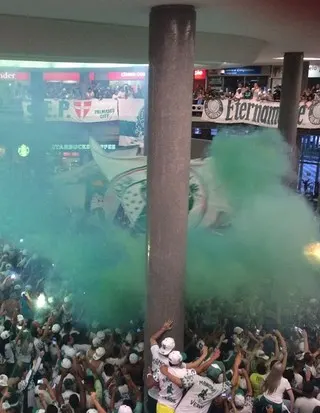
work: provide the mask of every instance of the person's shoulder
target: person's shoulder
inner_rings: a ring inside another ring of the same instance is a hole
[[[155,352],[159,352],[160,347],[159,346],[158,344],[152,344],[150,348],[152,353]]]

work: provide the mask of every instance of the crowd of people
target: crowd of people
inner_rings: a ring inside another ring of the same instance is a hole
[[[72,295],[66,290],[62,296],[49,296],[45,288],[45,278],[54,266],[51,262],[16,246],[2,242],[0,248],[1,299],[0,350],[0,413],[85,413],[139,413],[143,411],[151,413],[207,413],[278,413],[285,411],[292,413],[320,413],[320,358],[318,326],[308,322],[318,314],[318,300],[310,299],[311,312],[301,313],[299,321],[306,329],[288,325],[282,328],[283,334],[266,323],[256,326],[253,320],[244,319],[240,308],[233,307],[234,316],[223,310],[223,303],[212,306],[213,302],[195,306],[188,311],[185,327],[185,347],[177,350],[174,338],[169,335],[174,324],[172,320],[166,321],[161,328],[150,337],[150,348],[144,348],[143,325],[130,321],[125,331],[118,328],[113,329],[95,321],[84,323],[79,312],[75,310]],[[150,363],[145,366],[143,361],[149,357]]]
[[[93,81],[84,91],[80,84],[74,83],[52,82],[46,82],[46,98],[49,99],[108,99],[135,98],[143,98],[143,90],[139,83],[136,88],[134,88],[128,84],[124,84],[119,82],[113,85],[108,82]]]
[[[239,83],[237,89],[233,91],[228,89],[224,90],[209,89],[205,90],[199,86],[193,93],[193,104],[203,104],[207,100],[218,98],[236,100],[247,99],[259,101],[276,102],[280,101],[281,93],[281,85],[276,85],[273,90],[265,87],[261,88],[257,82],[252,87],[249,85],[243,85]],[[301,102],[310,103],[308,102],[320,101],[320,84],[316,85],[306,89],[301,93]]]

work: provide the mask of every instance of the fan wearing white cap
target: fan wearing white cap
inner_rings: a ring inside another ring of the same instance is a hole
[[[15,357],[12,346],[10,340],[11,335],[9,331],[5,330],[0,334],[1,340],[1,346],[3,350],[2,356],[5,357],[7,374],[12,372],[15,364]]]
[[[168,380],[168,378],[160,372],[159,377],[159,386],[160,390],[158,398],[157,408],[157,412],[173,412],[178,405],[183,395],[183,388]],[[168,357],[170,367],[169,368],[170,373],[177,377],[182,378],[189,374],[196,374],[195,371],[189,370],[182,364],[183,360],[182,354],[178,351],[171,351]]]
[[[105,348],[103,347],[98,347],[95,351],[92,357],[93,358],[89,360],[91,368],[95,373],[96,374],[101,375],[103,371],[104,366],[104,362],[103,360],[106,353]]]
[[[151,352],[152,356],[152,374],[154,379],[158,382],[160,371],[160,366],[164,364],[165,365],[169,365],[169,361],[168,356],[170,352],[174,350],[175,346],[175,342],[173,338],[168,337],[163,340],[160,347],[157,342],[166,332],[171,330],[173,326],[173,320],[167,320],[163,325],[160,330],[153,334],[150,339]],[[158,399],[158,395],[159,391],[157,387],[153,387],[148,390],[150,409],[150,410],[154,410],[152,403],[156,403]]]
[[[212,401],[223,393],[231,389],[231,385],[227,382],[217,382],[224,368],[223,363],[215,361],[220,357],[220,350],[216,350],[208,360],[194,370],[189,371],[189,373],[182,377],[174,373],[174,369],[171,367],[161,366],[161,373],[177,387],[183,389],[189,389],[175,410],[176,413],[207,413],[211,405]],[[241,361],[241,359],[237,359],[237,363]]]

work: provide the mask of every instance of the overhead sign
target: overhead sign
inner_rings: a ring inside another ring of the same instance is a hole
[[[63,100],[45,99],[46,111],[45,121],[61,121],[90,123],[97,122],[105,122],[118,120],[118,102],[114,99],[106,99],[100,100],[96,99],[88,100]],[[23,109],[24,117],[28,120],[32,120],[32,102],[28,101],[23,102]]]
[[[310,65],[309,68],[308,77],[311,78],[320,78],[320,66],[318,65]]]
[[[146,75],[146,73],[144,72],[108,72],[107,75],[108,80],[114,81],[127,80],[144,80]]]
[[[43,79],[48,82],[75,82],[79,83],[80,81],[80,73],[78,72],[44,72],[43,75]]]
[[[30,73],[24,72],[17,72],[3,71],[5,72],[0,72],[0,80],[13,81],[26,81],[30,80]]]
[[[221,74],[228,75],[242,75],[240,76],[247,75],[257,75],[261,74],[261,66],[253,66],[251,67],[230,68],[222,70],[221,69]]]
[[[201,121],[229,124],[242,123],[266,127],[271,127],[276,128],[278,125],[280,105],[279,102],[264,102],[252,100],[244,100],[234,101],[226,99],[213,99],[205,102],[201,119]],[[300,103],[298,111],[298,128],[313,129],[320,129],[320,102],[316,102],[308,106],[307,104]]]
[[[197,80],[205,80],[206,78],[206,70],[195,70],[194,73],[194,79]]]

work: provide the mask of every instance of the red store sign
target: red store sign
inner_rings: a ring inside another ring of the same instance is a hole
[[[6,71],[4,72],[0,72],[0,80],[11,81],[29,81],[30,77],[30,74],[26,72],[10,72]]]
[[[194,79],[199,80],[205,80],[206,78],[206,70],[195,70],[194,73]]]
[[[124,80],[144,80],[146,75],[146,73],[144,72],[108,72],[107,75],[108,80],[115,81]]]

